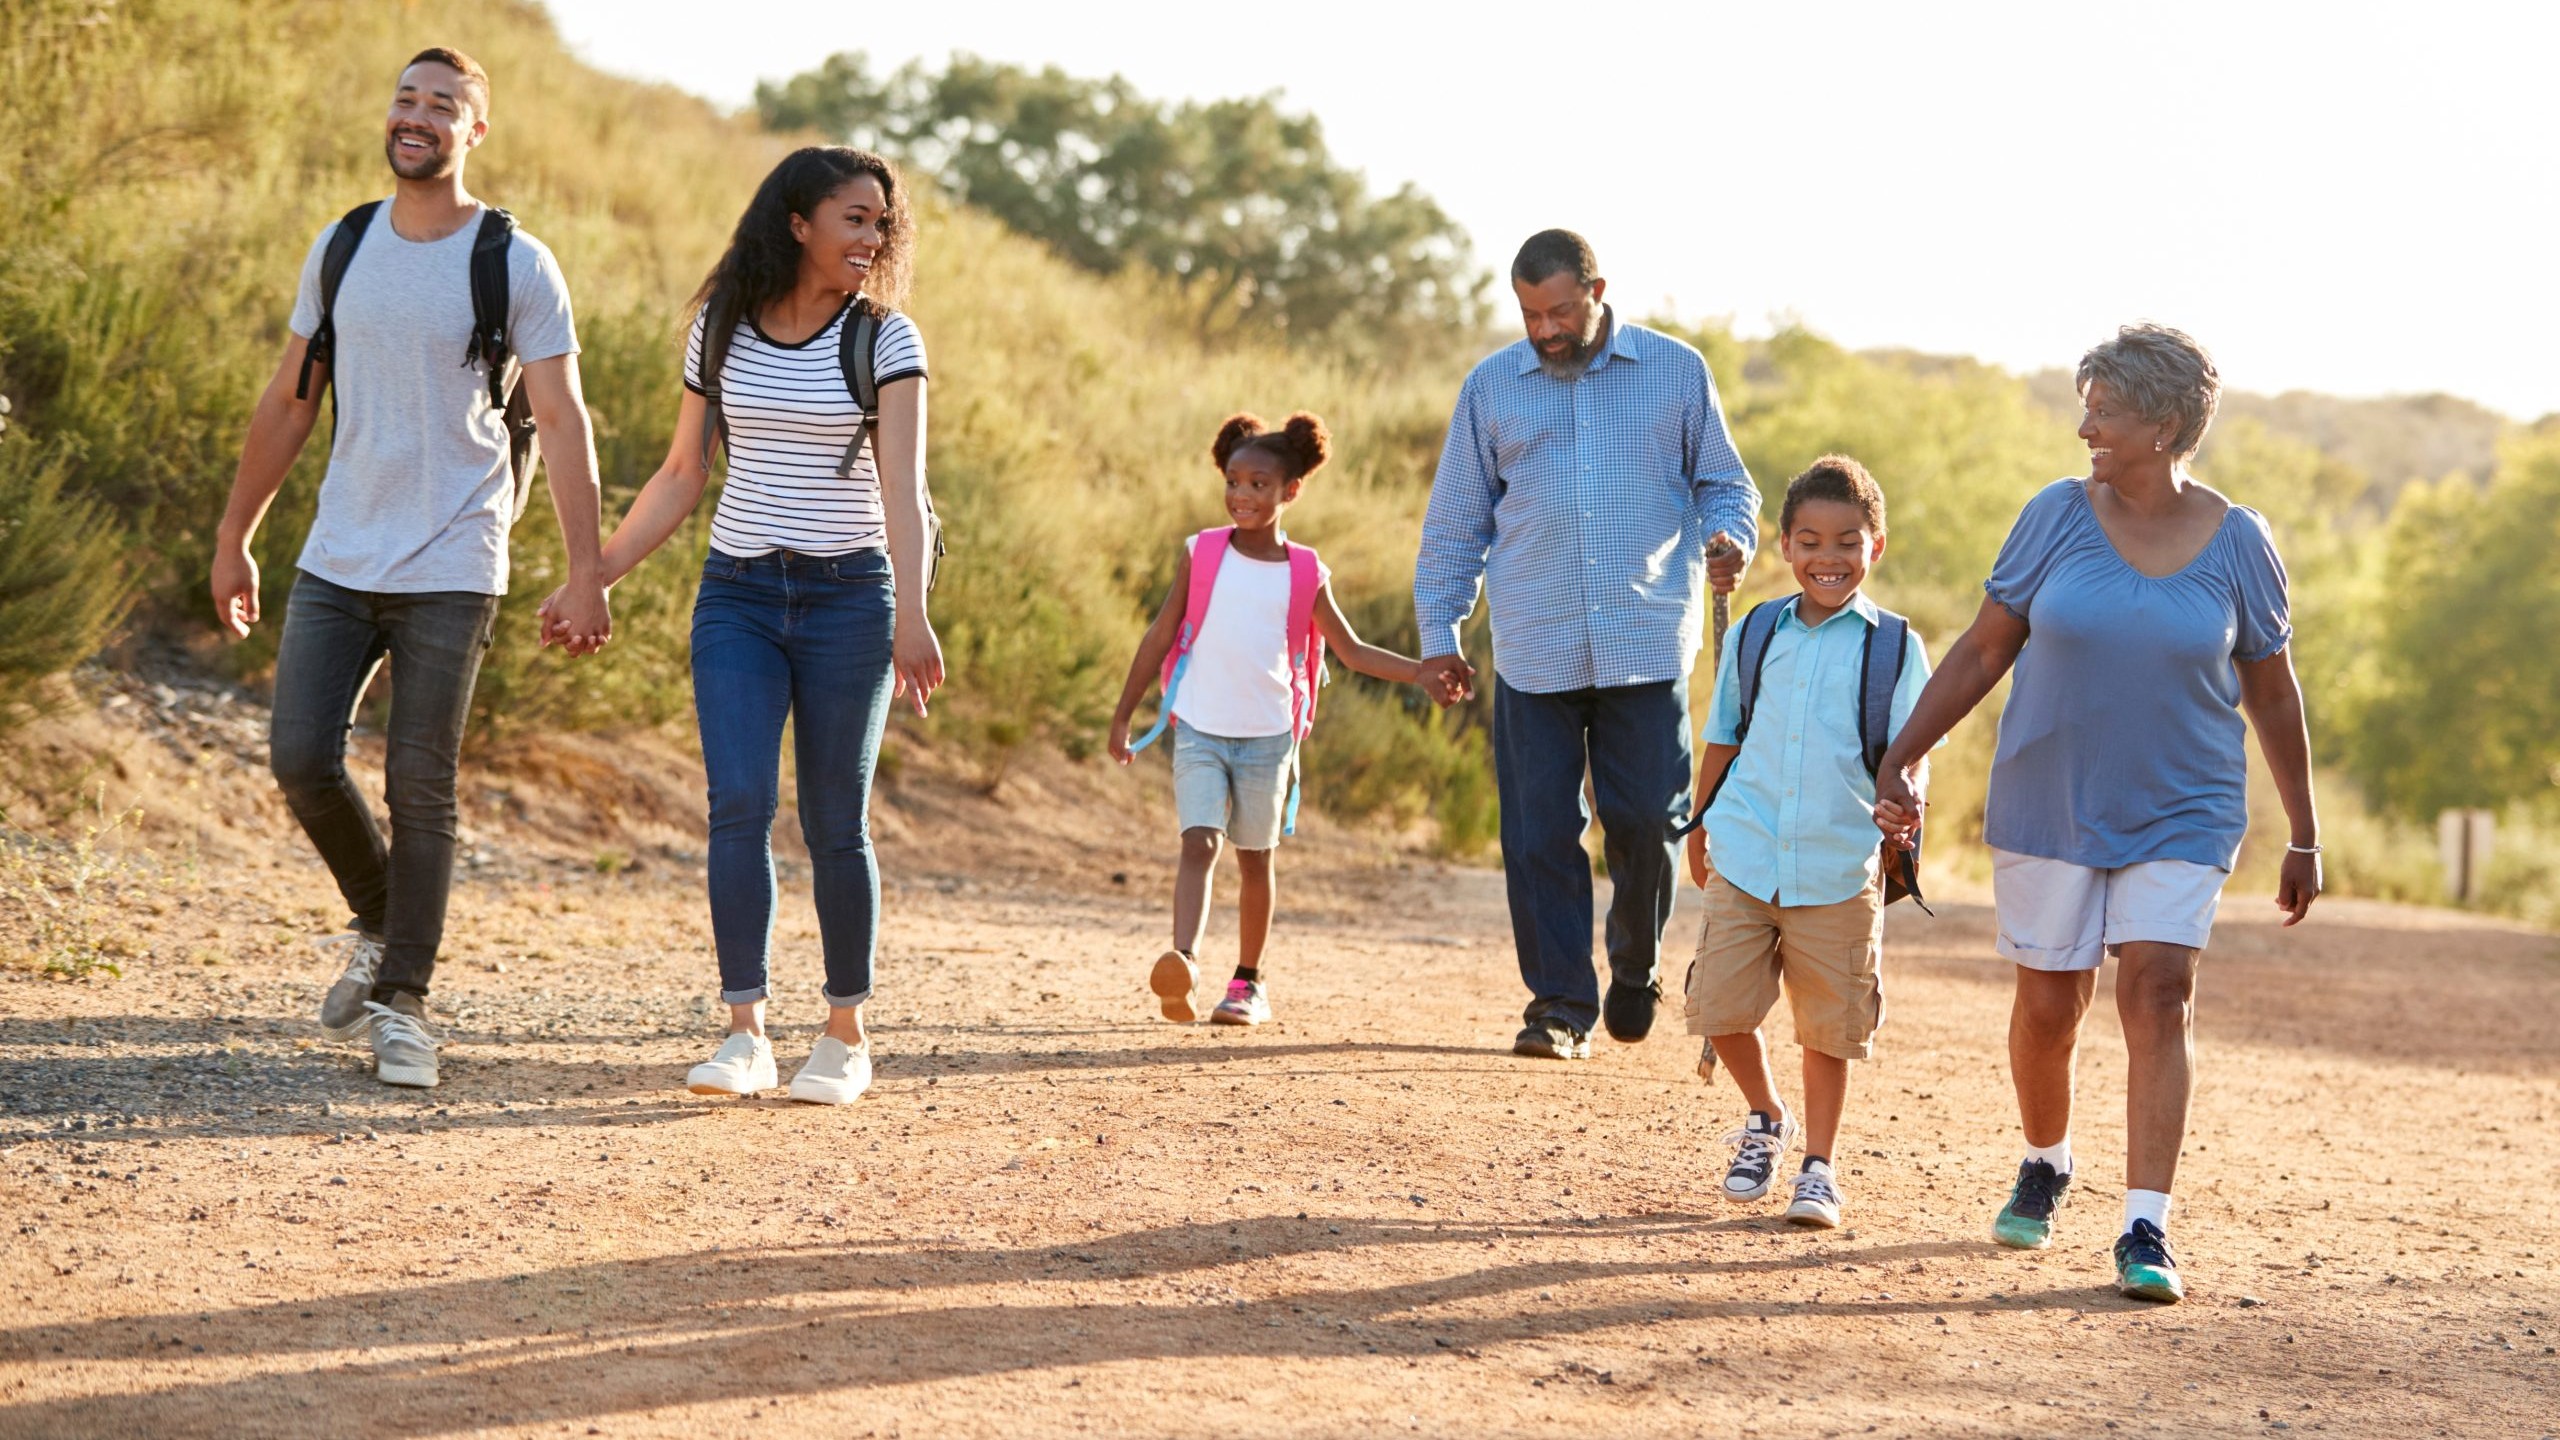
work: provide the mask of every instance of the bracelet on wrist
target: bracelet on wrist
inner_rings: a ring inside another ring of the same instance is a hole
[[[2309,846],[2294,845],[2289,843],[2286,847],[2289,853],[2316,856],[2322,853],[2323,846],[2315,843]]]

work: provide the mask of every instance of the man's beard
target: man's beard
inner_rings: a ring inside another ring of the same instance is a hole
[[[1536,348],[1537,359],[1542,370],[1550,376],[1561,381],[1573,381],[1585,373],[1605,334],[1608,314],[1603,310],[1595,314],[1588,333],[1576,340],[1570,341],[1561,352],[1551,352],[1543,348]]]
[[[453,160],[450,152],[440,148],[432,149],[420,159],[405,161],[398,147],[400,137],[395,135],[386,140],[385,155],[396,177],[405,180],[418,180],[437,179],[450,174],[453,168]]]

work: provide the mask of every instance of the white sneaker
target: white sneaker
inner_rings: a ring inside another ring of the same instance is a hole
[[[867,1038],[861,1047],[852,1047],[833,1037],[821,1035],[814,1044],[809,1059],[794,1076],[788,1088],[788,1098],[799,1102],[842,1105],[852,1103],[866,1091],[872,1080],[873,1069]]]
[[[1724,1142],[1737,1150],[1722,1184],[1725,1198],[1742,1203],[1765,1196],[1772,1186],[1779,1163],[1794,1138],[1795,1128],[1787,1116],[1774,1119],[1755,1109],[1747,1118],[1744,1126],[1724,1136]]]
[[[779,1084],[771,1043],[765,1036],[741,1032],[729,1034],[710,1060],[691,1068],[686,1085],[693,1094],[750,1096]]]
[[[315,942],[324,951],[337,951],[344,957],[342,973],[325,994],[319,1009],[319,1023],[324,1035],[333,1040],[346,1041],[362,1035],[372,1020],[367,1008],[384,951],[382,942],[352,929],[346,933]]]
[[[1834,1183],[1834,1175],[1827,1161],[1812,1161],[1793,1181],[1794,1200],[1784,1214],[1786,1221],[1811,1228],[1837,1228],[1841,1222],[1841,1199]]]
[[[438,1038],[426,1023],[424,1001],[403,993],[393,1004],[367,1002],[365,1008],[380,1083],[415,1088],[434,1088],[439,1084]]]

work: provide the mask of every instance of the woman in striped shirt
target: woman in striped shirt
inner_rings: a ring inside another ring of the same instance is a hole
[[[871,993],[880,891],[867,828],[867,798],[891,700],[904,692],[920,714],[943,678],[943,656],[926,614],[925,355],[916,326],[896,310],[911,271],[913,224],[896,170],[877,155],[844,147],[806,147],[785,158],[757,189],[725,253],[695,297],[681,406],[670,452],[603,550],[604,577],[611,584],[667,540],[700,502],[715,439],[728,459],[692,625],[692,661],[697,714],[710,791],[709,901],[730,1032],[713,1057],[688,1076],[695,1093],[751,1095],[778,1083],[764,1018],[775,889],[770,847],[784,721],[794,719],[799,812],[811,857],[830,1019],[788,1090],[793,1100],[848,1104],[868,1086],[872,1070],[861,1008]],[[876,413],[866,415],[853,394],[852,338],[871,331]]]

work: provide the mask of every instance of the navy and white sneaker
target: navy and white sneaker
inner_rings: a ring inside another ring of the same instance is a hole
[[[1743,1126],[1725,1136],[1723,1141],[1737,1150],[1723,1182],[1724,1197],[1737,1203],[1758,1200],[1770,1191],[1780,1162],[1795,1137],[1796,1129],[1791,1120],[1783,1116],[1773,1121],[1764,1111],[1751,1111]]]
[[[2114,1247],[2120,1293],[2129,1297],[2172,1303],[2184,1299],[2184,1288],[2164,1233],[2148,1219],[2137,1219]]]

